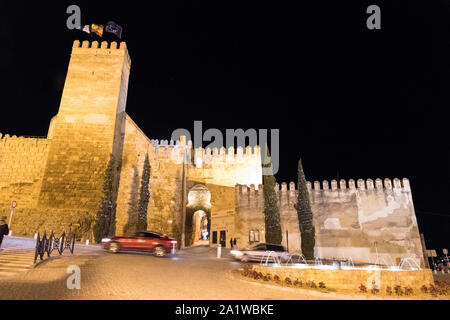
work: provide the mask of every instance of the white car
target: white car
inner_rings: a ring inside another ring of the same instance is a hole
[[[261,243],[257,243],[250,247],[250,248],[231,250],[231,254],[234,258],[243,262],[255,261],[260,262],[285,262],[289,260],[290,255],[285,248],[281,245]]]

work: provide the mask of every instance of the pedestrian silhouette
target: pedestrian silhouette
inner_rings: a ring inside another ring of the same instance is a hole
[[[3,240],[3,238],[4,236],[9,234],[9,228],[7,223],[6,225],[6,216],[3,216],[0,220],[0,248]]]

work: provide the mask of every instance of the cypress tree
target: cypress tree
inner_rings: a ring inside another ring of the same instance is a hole
[[[100,204],[99,210],[98,210],[94,227],[94,238],[97,243],[100,243],[102,239],[110,234],[110,227],[112,222],[112,218],[116,216],[115,215],[116,205],[114,199],[115,166],[115,158],[111,153],[106,171],[105,171],[103,191],[103,198]]]
[[[298,193],[297,204],[295,204],[295,208],[297,211],[301,236],[301,245],[302,253],[308,261],[314,259],[315,235],[315,229],[313,223],[313,217],[310,204],[309,198],[309,194],[307,189],[305,176],[304,174],[301,160],[299,160],[298,165]]]
[[[148,153],[145,158],[144,165],[141,182],[140,193],[138,207],[138,213],[137,230],[147,230],[147,216],[148,206],[150,195],[149,189],[150,173],[151,168],[150,166]]]
[[[280,221],[280,214],[278,206],[278,201],[276,193],[274,189],[275,188],[276,180],[273,174],[269,175],[263,175],[263,184],[264,204],[265,226],[265,238],[267,243],[274,244],[281,244],[282,240],[282,233]],[[271,170],[271,161],[267,165],[263,165],[264,170],[262,171],[267,173],[267,169]]]

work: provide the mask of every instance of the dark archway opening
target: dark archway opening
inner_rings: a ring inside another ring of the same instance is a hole
[[[191,246],[195,244],[205,244],[209,245],[211,220],[211,203],[210,205],[211,194],[206,186],[198,184],[191,188],[188,194],[188,202],[186,206],[186,217],[185,240],[185,246]]]

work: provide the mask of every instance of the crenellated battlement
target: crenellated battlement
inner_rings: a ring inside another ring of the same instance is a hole
[[[179,164],[182,160],[182,155],[180,145],[180,141],[151,139],[153,140],[150,140],[151,146],[149,155],[154,159],[166,160],[170,159]]]
[[[72,54],[83,54],[106,55],[124,55],[128,61],[128,65],[131,65],[131,60],[127,48],[126,42],[120,42],[120,44],[114,41],[110,43],[103,41],[100,43],[97,41],[93,41],[91,42],[86,40],[82,42],[76,39],[73,43]]]
[[[316,181],[312,184],[311,182],[307,182],[307,187],[309,191],[343,191],[348,189],[353,190],[357,189],[360,190],[381,190],[385,189],[389,190],[394,189],[405,189],[406,191],[410,191],[410,183],[408,179],[404,178],[401,180],[397,178],[391,179],[387,178],[383,180],[379,178],[375,179],[375,181],[371,179],[364,180],[359,178],[355,183],[355,180],[351,179],[347,181],[342,178],[338,183],[336,180],[332,180],[330,184],[326,179],[322,182]]]
[[[151,139],[151,145],[153,146],[156,158],[163,158],[172,156],[180,156],[181,146],[186,145],[188,161],[199,167],[201,167],[215,163],[224,163],[247,162],[251,160],[251,164],[260,159],[260,147],[258,146],[253,147],[249,146],[245,148],[241,147],[236,148],[232,147],[227,148],[223,147],[219,148],[193,148],[193,144],[191,140],[184,142],[180,140],[176,141],[172,140],[165,140]]]
[[[234,147],[224,148],[226,147],[216,148],[195,148],[193,151],[193,160],[195,165],[200,166],[206,165],[214,163],[227,163],[246,162],[253,163],[260,159],[260,147],[258,146],[253,147],[249,146],[245,148],[240,146],[235,149]]]
[[[31,144],[30,143],[38,145],[47,145],[49,140],[45,137],[33,137],[17,136],[15,135],[11,136],[8,134],[2,135],[4,134],[0,133],[0,146],[14,146],[19,147],[24,146],[28,146]]]
[[[110,50],[108,51],[115,50],[126,50],[127,48],[126,42],[120,42],[120,45],[118,46],[117,42],[113,41],[114,42],[109,43],[106,41],[102,41],[100,44],[98,41],[94,41],[90,42],[86,40],[81,43],[79,40],[74,40],[72,50],[77,49],[93,49]],[[106,53],[106,51],[103,52]]]
[[[374,180],[370,179],[365,180],[361,179],[355,180],[351,179],[347,181],[342,178],[339,182],[333,179],[330,184],[327,180],[321,182],[317,181],[306,183],[309,193],[311,202],[323,202],[327,199],[338,199],[342,198],[342,201],[349,201],[349,196],[356,193],[369,194],[378,192],[384,195],[397,191],[410,192],[410,181],[406,178],[401,179],[395,178],[392,180],[388,178],[383,180],[378,178]],[[259,185],[256,189],[255,185],[241,185],[237,184],[235,188],[237,202],[243,205],[251,205],[261,206],[261,203],[251,204],[252,198],[260,200],[263,199],[263,186]],[[297,202],[298,188],[294,182],[287,183],[282,181],[281,185],[277,182],[274,189],[279,198],[279,205],[281,206],[286,204],[291,205]]]

